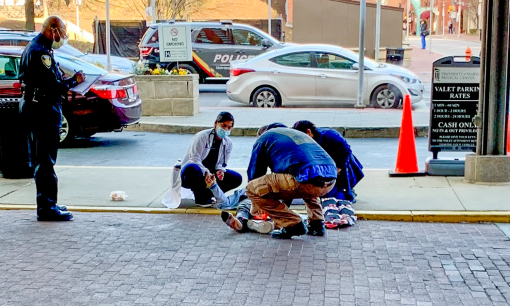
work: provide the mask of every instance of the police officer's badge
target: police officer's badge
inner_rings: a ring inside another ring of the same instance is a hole
[[[52,61],[50,56],[48,55],[42,55],[42,61],[45,66],[49,69],[51,67]]]

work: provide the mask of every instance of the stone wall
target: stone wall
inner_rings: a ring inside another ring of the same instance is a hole
[[[198,114],[199,108],[199,88],[198,75],[172,76],[167,75],[163,76],[158,76],[151,75],[147,76],[135,76],[139,95],[142,100],[142,116],[193,116]]]

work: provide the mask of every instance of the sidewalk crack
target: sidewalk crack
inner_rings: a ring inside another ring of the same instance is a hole
[[[7,194],[0,195],[0,199],[9,195],[30,185],[34,183],[35,182],[31,182],[29,183],[28,183],[16,189],[6,193]]]
[[[447,181],[450,187],[454,193],[460,204],[461,204],[465,211],[467,211],[466,207],[463,204],[459,196],[453,186],[452,186],[450,181],[446,175],[445,178]]]

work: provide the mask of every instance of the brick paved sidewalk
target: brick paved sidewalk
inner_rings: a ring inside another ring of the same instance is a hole
[[[507,305],[510,298],[510,240],[493,224],[447,224],[362,221],[352,228],[328,231],[327,237],[306,237],[284,241],[253,233],[237,234],[223,224],[218,216],[192,215],[100,214],[76,213],[76,221],[63,223],[35,222],[31,211],[0,211],[0,305],[283,305],[449,305]]]

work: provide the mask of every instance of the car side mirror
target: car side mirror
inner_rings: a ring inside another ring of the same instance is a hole
[[[271,42],[267,39],[264,39],[261,41],[261,45],[266,48],[270,48],[272,46]]]
[[[352,70],[359,70],[359,64],[358,63],[354,63],[352,66]]]

